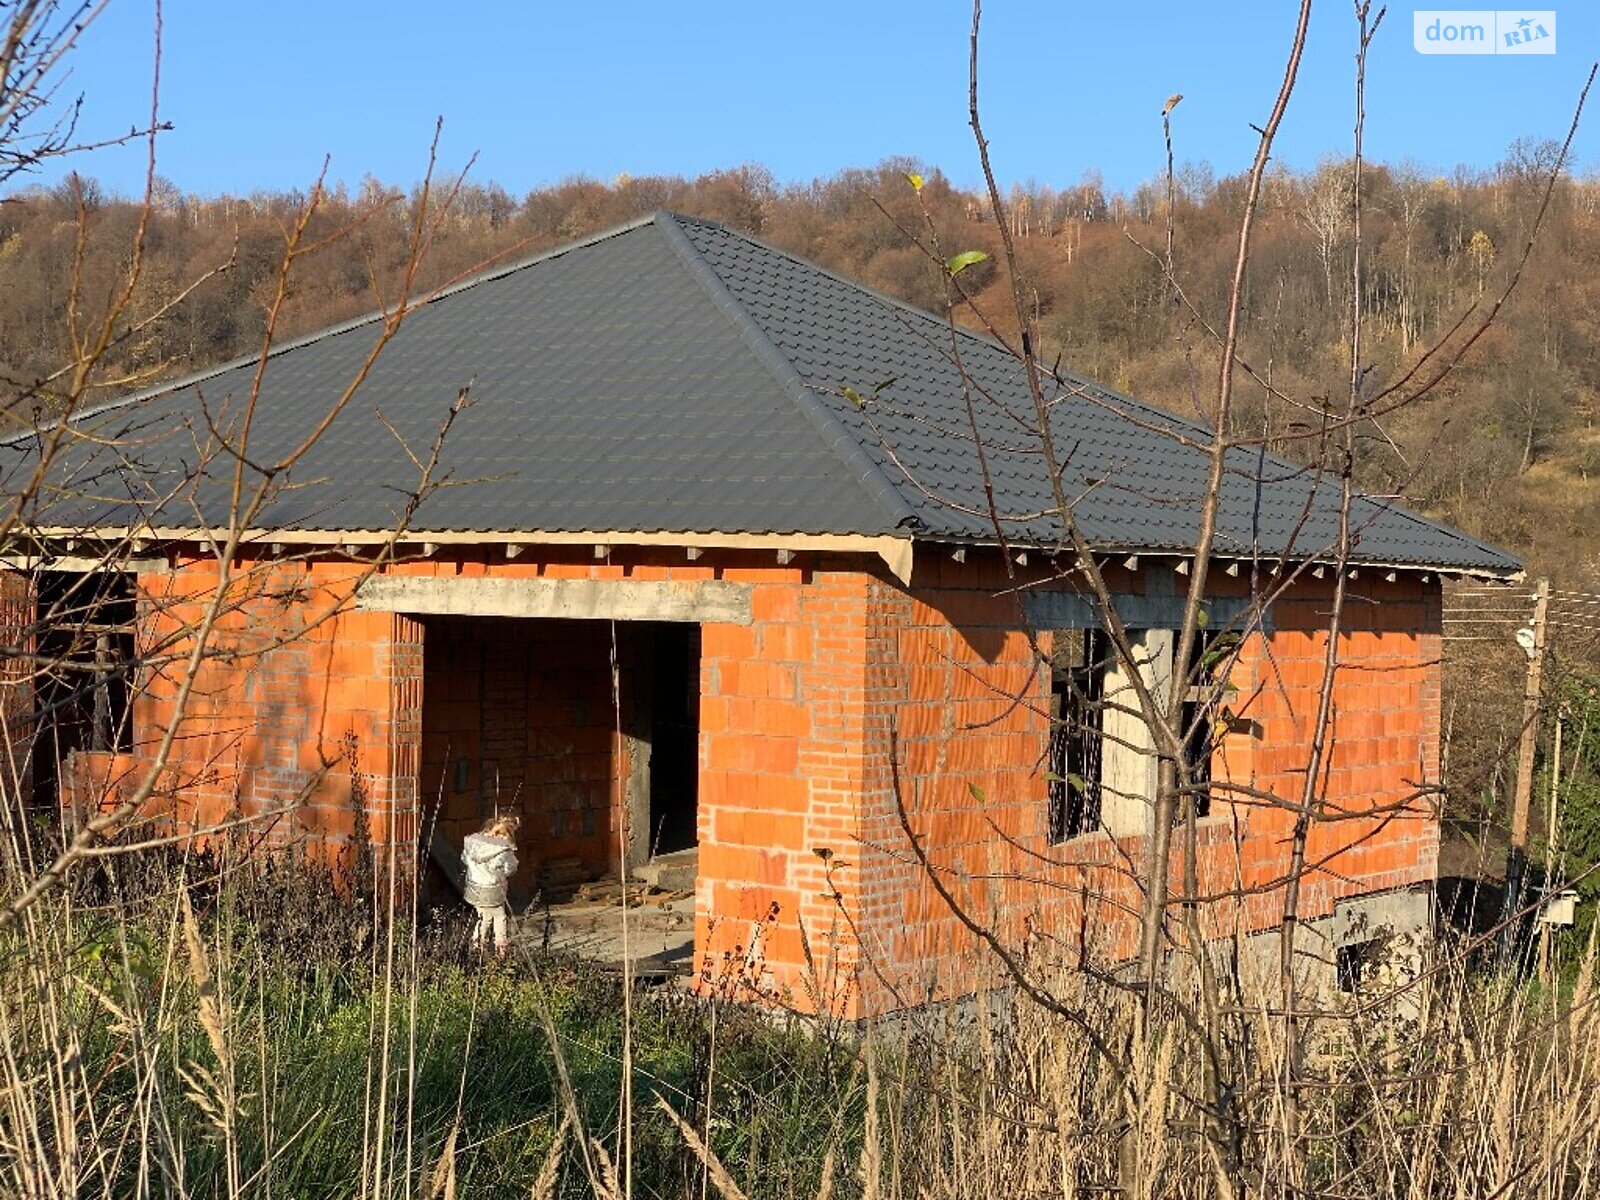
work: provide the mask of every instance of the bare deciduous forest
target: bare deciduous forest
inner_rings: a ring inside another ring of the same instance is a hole
[[[1404,491],[1416,506],[1525,554],[1530,570],[1579,586],[1600,580],[1600,565],[1580,538],[1600,520],[1600,270],[1600,178],[1565,178],[1514,298],[1460,368],[1402,426],[1361,439],[1363,483],[1376,492]],[[700,176],[571,180],[515,198],[497,185],[465,184],[424,265],[424,288],[567,242],[663,207],[721,221],[924,308],[943,309],[940,275],[906,235],[923,221],[904,174],[926,173],[925,198],[944,243],[993,252],[966,280],[986,310],[1008,285],[998,277],[998,235],[983,203],[922,164],[893,160],[802,185],[781,185],[757,165]],[[1030,301],[1037,307],[1048,359],[1180,413],[1189,394],[1185,347],[1207,368],[1208,338],[1174,308],[1162,279],[1163,187],[1154,182],[1126,195],[1108,192],[1091,172],[1074,185],[1013,185],[1007,198]],[[1365,166],[1366,318],[1374,389],[1419,347],[1443,336],[1471,303],[1493,299],[1522,254],[1557,145],[1524,140],[1493,171],[1440,174],[1408,163]],[[1350,300],[1349,164],[1330,159],[1308,174],[1280,170],[1269,177],[1246,304],[1242,356],[1257,378],[1243,393],[1236,422],[1274,435],[1273,448],[1290,456],[1317,413],[1271,396],[1314,397],[1335,391],[1349,346],[1341,324]],[[99,382],[105,393],[187,372],[255,349],[265,320],[266,288],[281,255],[284,221],[306,198],[292,193],[203,198],[161,181],[131,322],[173,299],[188,282],[224,266],[174,310],[109,355]],[[67,359],[64,322],[81,205],[89,214],[81,304],[89,318],[123,265],[141,213],[141,201],[106,195],[93,180],[72,180],[52,188],[17,191],[0,208],[0,343],[6,377],[26,381]],[[280,319],[288,337],[375,309],[402,268],[411,199],[404,190],[369,178],[355,193],[334,189],[316,215],[309,237],[357,222],[361,236],[336,241],[309,259]],[[1193,163],[1180,166],[1174,222],[1178,273],[1186,295],[1203,314],[1225,299],[1242,182]]]

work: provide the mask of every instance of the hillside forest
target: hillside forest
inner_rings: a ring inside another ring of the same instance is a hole
[[[1521,140],[1495,169],[1439,176],[1408,163],[1365,165],[1363,181],[1364,342],[1372,386],[1380,389],[1467,315],[1493,304],[1515,275],[1516,285],[1493,325],[1425,401],[1361,430],[1361,482],[1512,550],[1573,595],[1600,590],[1600,177],[1560,177],[1531,255],[1522,263],[1559,147]],[[935,232],[941,247],[990,253],[961,277],[982,308],[1004,329],[1009,282],[1000,276],[1000,232],[987,201],[924,163],[892,160],[804,184],[781,184],[757,165],[689,177],[570,179],[519,197],[492,183],[458,182],[423,260],[422,292],[662,208],[719,220],[917,305],[941,311],[945,286],[938,262],[911,240]],[[1107,190],[1092,172],[1071,185],[1013,185],[1005,210],[1049,360],[1176,412],[1192,412],[1215,378],[1216,340],[1234,257],[1244,182],[1191,162],[1176,171],[1170,215],[1176,276],[1193,310],[1176,304],[1161,264],[1170,214],[1165,178],[1123,194]],[[1275,170],[1264,195],[1243,318],[1242,358],[1250,365],[1234,420],[1292,459],[1312,452],[1318,407],[1348,388],[1353,236],[1350,163],[1329,159],[1310,172]],[[130,324],[193,289],[169,312],[113,346],[95,382],[108,395],[258,350],[288,231],[307,194],[199,197],[157,180]],[[36,383],[72,357],[70,311],[92,317],[123,277],[144,213],[141,201],[108,194],[92,180],[74,177],[56,186],[19,191],[0,201],[0,373],[47,411],[50,388]],[[393,302],[419,193],[371,180],[321,193],[278,325],[289,338]],[[1458,787],[1476,801],[1500,793],[1517,733],[1521,657],[1498,645],[1467,645],[1453,669],[1481,679],[1492,659],[1493,686],[1471,689],[1452,720]],[[1565,625],[1556,651],[1575,668],[1596,660],[1593,635],[1582,621]],[[926,178],[919,197],[906,179],[912,172]]]

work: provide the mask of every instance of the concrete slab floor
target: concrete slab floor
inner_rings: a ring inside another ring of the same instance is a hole
[[[566,903],[526,910],[513,918],[512,942],[529,950],[549,950],[579,955],[609,968],[621,970],[624,962],[623,907],[615,902],[576,900]],[[693,973],[694,929],[694,898],[688,896],[665,903],[636,905],[627,909],[627,958],[632,959],[634,975],[667,976]]]

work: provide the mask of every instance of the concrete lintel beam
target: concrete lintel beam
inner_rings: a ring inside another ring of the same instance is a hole
[[[97,557],[85,555],[38,555],[12,554],[0,556],[0,569],[23,572],[40,571],[56,571],[79,574],[107,573],[118,574],[143,574],[165,572],[171,568],[167,559],[152,557],[123,557],[119,556]]]
[[[376,576],[363,583],[356,596],[357,608],[407,614],[562,619],[596,619],[751,624],[751,585],[719,581],[657,581],[459,578]]]

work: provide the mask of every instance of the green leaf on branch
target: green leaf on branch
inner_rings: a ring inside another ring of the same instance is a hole
[[[1084,778],[1074,772],[1063,776],[1055,771],[1047,770],[1041,774],[1044,780],[1051,783],[1067,783],[1075,790],[1081,793],[1087,790]]]
[[[984,789],[974,783],[969,782],[968,787],[969,792],[976,801],[980,803],[984,803],[986,799]]]
[[[956,255],[946,261],[947,271],[953,276],[973,265],[987,260],[989,256],[986,252],[975,250],[970,250]]]
[[[1209,673],[1224,662],[1238,647],[1242,640],[1238,633],[1229,631],[1218,635],[1200,658],[1202,670]]]

